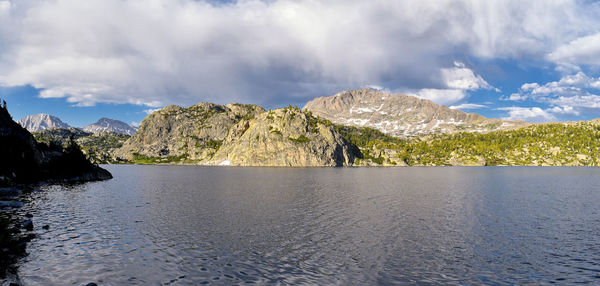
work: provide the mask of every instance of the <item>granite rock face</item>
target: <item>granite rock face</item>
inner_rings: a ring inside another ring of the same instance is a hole
[[[125,144],[114,153],[119,157],[132,161],[136,156],[153,157],[176,157],[196,161],[201,161],[210,158],[219,148],[232,126],[244,119],[249,119],[265,110],[257,105],[235,104],[230,104],[226,106],[210,103],[200,103],[188,108],[171,105],[153,113],[143,120],[136,134],[124,143]]]
[[[226,106],[209,103],[201,103],[188,108],[168,106],[150,115],[143,120],[137,133],[115,152],[117,156],[134,163],[152,164],[161,163],[178,163],[208,165],[254,166],[343,166],[352,165],[354,158],[348,144],[330,122],[320,121],[308,113],[292,107],[267,112],[257,105],[230,104]]]
[[[406,138],[439,133],[472,132],[486,132],[517,129],[529,125],[529,123],[518,121],[511,121],[496,119],[489,119],[477,114],[455,110],[436,104],[431,101],[411,96],[398,94],[391,94],[370,89],[360,89],[341,92],[333,96],[316,98],[307,103],[303,109],[312,111],[316,115],[338,124],[354,126],[375,128],[386,134],[401,138]]]
[[[354,161],[354,156],[350,150],[350,146],[331,124],[319,120],[306,113],[294,108],[285,108],[262,113],[251,120],[243,120],[232,127],[223,144],[213,157],[206,164],[213,165],[256,166],[351,166]]]

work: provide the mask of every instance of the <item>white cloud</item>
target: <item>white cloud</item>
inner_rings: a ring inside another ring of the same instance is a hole
[[[431,100],[438,104],[446,105],[453,104],[467,97],[469,91],[481,89],[494,89],[498,92],[500,91],[493,87],[480,76],[475,74],[472,70],[466,67],[464,63],[457,62],[455,60],[453,68],[442,68],[439,72],[444,84],[444,88],[440,89],[426,88],[411,92],[403,92],[418,97]]]
[[[595,90],[600,90],[600,78],[591,77],[580,71],[575,74],[565,75],[560,80],[551,82],[541,85],[537,83],[527,83],[522,85],[518,93],[511,94],[506,100],[521,101],[528,100],[548,104],[552,107],[548,111],[558,114],[564,114],[579,115],[583,109],[600,109],[600,95],[595,94]]]
[[[499,110],[508,111],[508,115],[502,119],[511,120],[520,120],[532,122],[541,122],[552,121],[557,119],[555,114],[566,115],[578,115],[580,114],[577,110],[570,106],[555,106],[551,108],[543,109],[539,107],[516,107],[508,107],[496,108]]]
[[[303,100],[370,83],[379,83],[391,89],[421,90],[421,94],[442,103],[456,102],[466,96],[465,90],[488,88],[489,84],[462,63],[449,68],[447,64],[453,57],[452,53],[479,58],[542,58],[546,55],[554,61],[578,61],[594,53],[580,52],[574,57],[560,49],[573,44],[595,44],[587,36],[598,33],[600,6],[573,0],[552,1],[540,0],[469,1],[465,0],[390,1],[384,0],[333,0],[329,1],[291,0],[268,1],[246,0],[215,6],[203,1],[181,0],[124,1],[118,0],[13,0],[0,2],[0,85],[11,86],[30,84],[44,90],[42,97],[65,97],[75,105],[92,105],[99,102],[129,103],[159,106],[172,103],[185,105],[205,101],[224,103],[235,101],[259,103],[285,103],[291,100]],[[444,94],[432,94],[435,89]]]
[[[416,92],[412,93],[406,93],[406,94],[414,96],[421,98],[430,100],[438,104],[445,105],[452,104],[461,100],[465,98],[467,94],[464,90],[456,89],[421,89]]]
[[[6,0],[4,1],[0,1],[0,15],[8,13],[12,5],[10,1],[6,1]]]
[[[445,68],[441,70],[441,74],[444,81],[447,87],[453,89],[471,90],[484,89],[490,89],[491,87],[481,76],[477,75],[470,69],[466,68],[464,64],[459,62],[454,62],[455,68]]]
[[[505,107],[496,109],[499,110],[508,111],[508,115],[502,119],[509,120],[521,120],[531,122],[542,122],[556,120],[556,117],[546,110],[541,109],[543,108],[537,107],[526,108],[524,107]]]
[[[148,115],[153,113],[161,109],[162,108],[157,108],[155,109],[146,109],[142,111],[147,114],[148,114]]]
[[[596,34],[584,36],[576,39],[566,44],[562,45],[557,48],[546,57],[550,60],[559,63],[565,63],[589,65],[600,65],[600,33],[596,33]]]
[[[378,91],[386,91],[386,88],[383,87],[379,85],[369,84],[371,85],[365,85],[361,87],[366,88]]]
[[[474,109],[488,108],[488,106],[486,105],[480,104],[466,103],[448,107],[451,109],[465,110]]]
[[[546,100],[551,104],[565,107],[580,108],[591,108],[596,109],[600,108],[600,96],[596,95],[589,94],[589,95],[565,96],[560,96],[556,98]]]
[[[138,128],[140,126],[140,122],[137,122],[133,121],[129,124],[133,127]]]
[[[557,114],[576,115],[577,115],[581,114],[571,106],[564,106],[562,107],[556,106],[552,108],[547,111]]]

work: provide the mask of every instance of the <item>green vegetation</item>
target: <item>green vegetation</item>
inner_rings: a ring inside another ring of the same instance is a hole
[[[254,113],[256,110],[256,106],[251,104],[244,104],[238,103],[234,103],[231,105],[242,108],[244,109],[246,113],[245,114],[241,116],[239,114],[235,114],[239,121],[240,120],[250,120],[255,118],[255,114]]]
[[[276,129],[270,129],[273,127],[269,127],[271,133],[274,133],[279,135],[282,136],[282,132],[280,130]]]
[[[384,158],[380,156],[374,158],[369,154],[375,154],[384,150],[390,162],[402,161],[408,165],[475,165],[479,164],[488,165],[587,165],[598,166],[600,161],[600,126],[591,122],[580,122],[573,124],[552,124],[534,125],[516,130],[492,132],[483,134],[463,132],[454,134],[441,134],[404,140],[388,136],[374,129],[343,126],[336,126],[337,130],[343,135],[345,139],[359,150],[357,157],[379,164]]]
[[[214,150],[218,150],[221,146],[222,144],[222,140],[218,140],[210,139],[206,142],[206,147],[216,149]]]
[[[317,133],[318,131],[318,124],[322,124],[328,127],[333,126],[333,124],[331,121],[322,119],[319,117],[314,117],[312,112],[309,110],[305,110],[305,114],[307,119],[307,122],[309,126],[312,133]]]
[[[296,138],[291,137],[288,137],[289,140],[295,143],[306,143],[311,141],[311,139],[302,134]]]
[[[94,134],[73,128],[54,129],[46,130],[32,133],[38,142],[44,143],[53,148],[64,149],[69,147],[72,139],[78,144],[81,150],[91,162],[96,164],[113,163],[121,163],[111,154],[114,150],[121,147],[126,140],[131,137],[127,135],[113,132],[107,132]]]
[[[137,153],[133,153],[133,158],[130,163],[137,164],[158,164],[181,163],[191,163],[194,161],[188,159],[189,154],[184,154],[177,156],[154,157],[150,157]]]

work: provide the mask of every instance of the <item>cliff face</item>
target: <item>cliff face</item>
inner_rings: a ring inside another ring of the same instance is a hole
[[[113,178],[109,172],[89,162],[82,153],[77,145],[73,144],[66,148],[38,143],[30,133],[24,128],[12,120],[11,116],[5,108],[0,108],[0,159],[0,185],[7,185],[15,183],[34,183],[42,180],[56,182],[69,181],[71,182],[101,180]]]
[[[436,104],[431,101],[400,94],[390,94],[369,89],[360,89],[358,90],[344,91],[333,96],[317,98],[307,103],[304,109],[312,111],[314,114],[338,124],[360,127],[367,127],[374,128],[386,134],[401,138],[406,138],[439,133],[452,133],[464,131],[471,132],[485,132],[516,129],[530,124],[519,121],[510,121],[495,119],[488,119],[480,115],[451,109]]]
[[[201,103],[188,108],[168,106],[148,116],[141,124],[138,132],[116,151],[117,156],[136,163],[181,163],[211,165],[259,166],[344,166],[352,164],[354,159],[346,143],[333,127],[295,108],[280,109],[268,112],[255,105],[230,104],[226,106],[209,103]]]
[[[212,157],[227,135],[231,127],[244,118],[249,119],[265,110],[256,105],[230,104],[226,106],[209,103],[201,103],[188,108],[171,105],[153,113],[143,120],[136,134],[131,137],[121,148],[116,151],[116,155],[127,160],[132,160],[138,157],[153,157],[176,158],[201,161]]]
[[[232,127],[223,144],[213,157],[205,164],[214,165],[253,166],[348,166],[354,162],[354,156],[350,151],[350,147],[340,134],[336,132],[335,128],[325,122],[319,121],[311,115],[294,108],[286,108],[263,113],[251,120],[244,120]]]

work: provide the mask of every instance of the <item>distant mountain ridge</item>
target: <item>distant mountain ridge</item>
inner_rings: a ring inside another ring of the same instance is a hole
[[[66,123],[65,123],[60,119],[58,117],[47,114],[33,114],[35,115],[30,115],[18,121],[18,123],[30,132],[34,132],[48,129],[57,128],[66,128],[71,127]]]
[[[93,133],[106,132],[108,131],[125,134],[130,136],[136,133],[137,129],[126,123],[118,120],[106,118],[104,116],[95,123],[85,126],[82,130]]]
[[[489,119],[477,114],[464,112],[436,104],[432,101],[401,94],[392,94],[365,88],[356,90],[344,91],[331,96],[315,98],[307,103],[303,109],[312,111],[314,115],[332,121],[333,123],[360,127],[369,127],[374,128],[386,134],[401,138],[406,138],[439,133],[452,133],[464,131],[469,132],[486,132],[515,129],[530,125],[529,123],[520,121],[511,121],[496,119]]]
[[[72,127],[68,124],[64,122],[59,118],[55,116],[47,114],[33,114],[35,115],[30,115],[18,121],[18,123],[30,132],[37,132],[50,129],[69,128],[78,128],[76,127]],[[115,132],[132,136],[138,129],[122,121],[103,117],[96,122],[79,129],[92,133]]]

